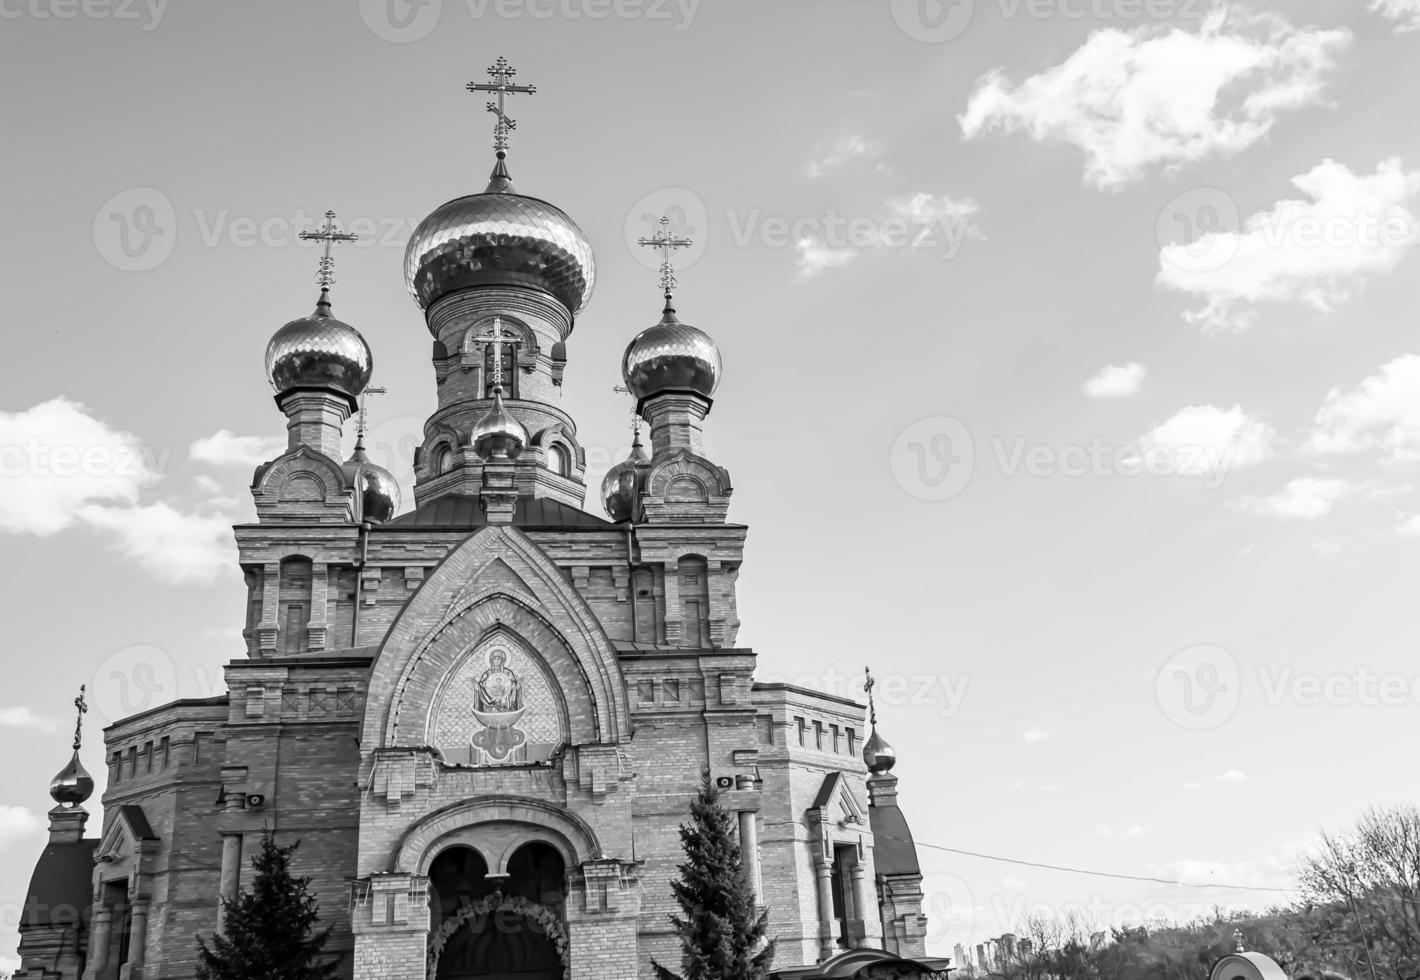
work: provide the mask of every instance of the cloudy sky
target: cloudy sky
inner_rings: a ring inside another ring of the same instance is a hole
[[[267,337],[313,305],[316,252],[295,237],[329,207],[363,238],[339,254],[336,312],[362,330],[376,353],[371,448],[407,479],[409,451],[434,399],[428,335],[401,279],[403,242],[437,203],[484,186],[489,118],[463,85],[504,54],[539,94],[514,100],[516,186],[565,207],[598,249],[598,291],[572,337],[565,395],[597,471],[626,452],[628,405],[613,391],[621,347],[660,310],[653,260],[630,245],[664,212],[698,244],[682,256],[680,312],[720,341],[727,371],[706,431],[709,453],[735,476],[734,518],[752,526],[740,592],[743,642],[759,650],[761,676],[854,694],[865,662],[878,673],[882,731],[899,748],[902,801],[921,843],[1125,877],[1097,877],[922,848],[934,952],[1001,932],[1028,910],[1081,907],[1101,925],[1287,899],[1295,851],[1375,802],[1415,800],[1420,776],[1395,764],[1420,728],[1412,575],[1420,561],[1420,352],[1414,339],[1420,162],[1420,1],[1308,0],[1216,7],[1207,0],[784,0],[451,0],[169,5],[162,0],[0,1],[4,216],[0,313],[12,345],[0,365],[0,516],[8,654],[0,717],[6,776],[0,804],[0,903],[13,913],[42,844],[47,780],[66,760],[70,701],[81,682],[94,692],[87,763],[99,772],[98,727],[137,707],[220,691],[220,665],[239,654],[243,595],[228,526],[251,517],[250,469],[276,451],[285,430],[261,371]],[[0,949],[13,950],[16,914],[4,915]]]

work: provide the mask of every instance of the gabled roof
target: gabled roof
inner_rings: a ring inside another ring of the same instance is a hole
[[[466,494],[448,494],[425,502],[414,510],[375,528],[407,530],[417,528],[471,530],[488,524],[478,496]],[[513,520],[514,526],[525,529],[532,528],[558,529],[575,527],[598,528],[613,528],[614,524],[554,498],[523,496],[517,499]]]

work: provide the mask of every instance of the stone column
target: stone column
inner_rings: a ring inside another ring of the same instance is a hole
[[[821,855],[815,863],[819,920],[820,961],[827,960],[834,955],[835,945],[831,874],[831,867]]]
[[[257,626],[258,646],[259,653],[274,654],[277,650],[279,627],[280,603],[279,598],[280,562],[268,562],[263,565],[262,576],[262,601],[261,618]]]
[[[681,604],[678,561],[673,559],[665,562],[663,578],[663,597],[665,612],[663,621],[666,645],[679,647],[683,633],[683,611]]]
[[[92,929],[89,941],[89,953],[85,975],[86,980],[94,980],[107,968],[112,926],[113,912],[112,908],[106,905],[99,904],[94,907]]]
[[[852,863],[850,874],[855,917],[859,923],[860,932],[855,936],[850,935],[850,940],[857,940],[853,944],[860,948],[872,948],[869,935],[869,922],[876,917],[874,913],[876,903],[861,858]]]
[[[329,596],[328,579],[328,565],[323,562],[312,562],[310,607],[310,615],[307,626],[307,649],[311,651],[325,650],[327,646],[328,626],[328,600]]]
[[[225,903],[232,903],[236,901],[240,885],[240,867],[242,856],[242,837],[240,833],[227,833],[222,835],[222,849],[219,882],[218,922],[217,931],[222,933],[225,929]]]
[[[749,882],[757,905],[764,906],[763,895],[761,861],[758,839],[758,826],[757,813],[752,810],[741,810],[738,815],[739,823],[739,841],[743,862],[748,874]],[[736,777],[736,790],[755,790],[755,779],[751,776],[742,774]]]
[[[129,948],[129,959],[126,967],[129,978],[141,978],[146,957],[147,930],[150,902],[148,898],[135,898],[132,903],[130,917]]]

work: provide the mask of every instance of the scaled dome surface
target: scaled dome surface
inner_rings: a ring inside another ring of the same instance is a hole
[[[692,325],[680,322],[676,317],[674,309],[668,306],[661,321],[632,338],[623,356],[622,373],[626,385],[638,400],[665,390],[690,390],[709,398],[717,388],[723,371],[723,365],[719,348],[708,334]]]
[[[590,244],[580,228],[562,210],[546,201],[514,193],[501,159],[487,191],[458,198],[439,206],[420,223],[407,245],[405,260],[406,282],[419,307],[427,309],[444,296],[465,288],[489,285],[524,285],[548,291],[575,317],[589,301],[595,281],[595,261]]]
[[[372,356],[369,346],[357,329],[331,316],[327,291],[323,290],[314,314],[285,323],[271,338],[266,351],[266,369],[268,377],[278,394],[299,388],[334,388],[357,398],[368,383],[372,369]]]
[[[390,520],[398,511],[402,499],[398,483],[388,470],[369,460],[361,440],[357,445],[352,456],[343,466],[344,472],[361,499],[361,514],[362,520],[378,524]]]

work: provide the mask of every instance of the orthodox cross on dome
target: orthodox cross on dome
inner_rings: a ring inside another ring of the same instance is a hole
[[[491,345],[493,350],[493,374],[492,379],[495,391],[501,392],[503,376],[502,365],[503,343],[515,343],[520,339],[516,333],[504,333],[501,318],[495,317],[491,325],[487,327],[488,333],[478,333],[472,338],[474,342]]]
[[[668,216],[662,216],[659,220],[659,227],[655,236],[638,238],[638,246],[653,248],[661,254],[660,283],[668,301],[677,284],[672,263],[672,254],[675,249],[693,246],[693,240],[687,237],[675,236],[670,233],[670,220]]]
[[[74,701],[77,713],[75,732],[73,743],[73,748],[76,752],[81,748],[82,740],[82,729],[83,717],[89,710],[86,699],[86,685],[81,685],[80,692]]]
[[[633,409],[631,415],[631,421],[629,426],[633,433],[633,442],[639,438],[640,418],[636,411],[633,402]],[[630,395],[632,393],[629,387],[622,385],[614,385],[612,388],[613,392]]]
[[[869,668],[865,666],[865,681],[863,689],[868,694],[870,713],[870,725],[875,728],[876,724],[876,713],[873,692],[876,682],[872,676]]]
[[[1235,952],[1239,954],[1245,952],[1244,938],[1243,934],[1239,928],[1235,928],[1233,932],[1233,937],[1235,945]]]
[[[335,222],[336,214],[329,210],[325,212],[326,225],[316,232],[301,232],[298,237],[305,241],[319,240],[324,242],[323,255],[319,263],[316,281],[324,289],[328,289],[336,280],[334,272],[334,261],[332,255],[332,245],[337,242],[353,242],[358,240],[358,235],[341,232],[336,228]]]
[[[535,94],[537,87],[530,85],[518,85],[511,83],[516,71],[503,57],[499,57],[496,63],[487,70],[491,83],[467,82],[466,89],[471,92],[487,92],[496,94],[496,101],[486,102],[486,110],[496,115],[493,146],[500,154],[508,150],[508,134],[516,128],[515,120],[507,116],[505,110],[505,97],[514,94]]]
[[[361,393],[356,427],[357,435],[357,441],[362,441],[367,429],[367,407],[366,400],[369,395],[382,395],[388,393],[388,387],[372,386],[367,385]]]

